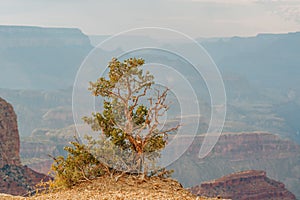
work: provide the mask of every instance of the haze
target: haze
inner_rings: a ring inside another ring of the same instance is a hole
[[[128,1],[116,0],[112,1],[108,0],[87,0],[83,1],[77,0],[54,0],[50,1],[44,0],[0,0],[0,24],[5,25],[23,25],[53,27],[73,27],[81,29],[86,35],[109,35],[133,28],[146,26],[165,27],[175,29],[185,33],[193,37],[207,37],[248,36],[255,35],[259,33],[273,33],[292,32],[300,30],[300,1],[292,0],[282,1],[278,0],[216,0],[211,1],[205,0],[156,0],[148,1],[134,0]]]

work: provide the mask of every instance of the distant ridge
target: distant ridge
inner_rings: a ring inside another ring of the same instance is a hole
[[[49,27],[37,26],[33,26],[15,25],[0,25],[0,32],[13,30],[13,31],[17,30],[24,31],[31,31],[35,30],[38,31],[49,30],[53,30],[58,32],[62,32],[68,30],[72,31],[73,32],[74,30],[78,31],[82,33],[82,32],[79,28],[59,27]]]
[[[89,38],[80,31],[82,30],[75,28],[52,28],[44,27],[22,26],[0,26],[0,52],[0,64],[1,68],[0,79],[0,84],[2,88],[19,89],[63,89],[73,85],[76,73],[82,62],[92,48]]]

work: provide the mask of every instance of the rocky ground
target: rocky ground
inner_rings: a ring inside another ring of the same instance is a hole
[[[214,198],[197,197],[193,195],[183,188],[180,183],[172,179],[162,179],[155,177],[144,181],[132,176],[120,177],[116,182],[116,177],[101,177],[97,179],[90,182],[84,182],[70,189],[66,189],[48,193],[46,194],[39,194],[35,196],[31,197],[20,197],[5,195],[0,195],[0,199],[25,200],[46,200],[44,199],[53,200],[57,200],[61,199],[66,200],[82,200],[88,199],[92,200],[117,199],[121,200],[126,199],[187,199],[187,200],[191,199],[206,200]]]

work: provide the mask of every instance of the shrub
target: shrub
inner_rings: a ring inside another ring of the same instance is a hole
[[[82,144],[76,139],[76,141],[71,142],[72,146],[68,146],[63,149],[68,152],[67,157],[59,156],[55,158],[51,168],[54,174],[54,181],[51,187],[70,187],[81,181],[91,180],[103,174],[104,174],[105,170],[104,166],[91,154],[86,145]]]

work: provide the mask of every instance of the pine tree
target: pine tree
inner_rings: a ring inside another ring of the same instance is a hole
[[[101,77],[95,82],[90,82],[90,90],[94,96],[102,97],[103,103],[103,112],[92,113],[92,117],[83,117],[84,121],[90,125],[94,131],[98,131],[109,141],[127,156],[127,159],[122,161],[126,166],[127,170],[131,172],[148,174],[152,173],[148,167],[149,163],[156,159],[160,155],[159,153],[166,145],[168,133],[178,130],[179,126],[171,127],[163,126],[160,118],[165,115],[169,107],[167,100],[168,88],[156,87],[154,83],[154,77],[148,71],[144,73],[142,68],[145,63],[143,59],[131,58],[121,62],[114,57],[108,65],[109,71],[107,77]]]

